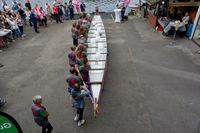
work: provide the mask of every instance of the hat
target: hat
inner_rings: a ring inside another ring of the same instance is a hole
[[[35,101],[40,100],[42,99],[42,96],[38,95],[37,95],[33,97],[33,102],[37,102]]]
[[[76,56],[74,52],[70,52],[68,55],[69,59],[69,63],[70,65],[74,65],[76,62],[75,63],[76,59]]]

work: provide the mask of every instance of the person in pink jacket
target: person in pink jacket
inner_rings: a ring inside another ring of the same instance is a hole
[[[43,26],[47,26],[47,18],[45,13],[42,7],[40,7],[41,18],[41,22]]]
[[[36,4],[35,7],[35,12],[39,20],[40,18],[40,20],[44,18],[41,17],[43,17],[40,11],[40,8],[38,4]]]
[[[74,4],[77,12],[80,13],[80,1],[79,0],[75,0]]]
[[[58,13],[58,9],[56,5],[56,3],[54,3],[52,8],[52,12],[55,20],[56,20],[57,23],[60,22],[62,23],[62,21],[61,21],[59,16]]]

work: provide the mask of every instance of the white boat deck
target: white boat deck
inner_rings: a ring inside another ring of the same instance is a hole
[[[87,43],[88,45],[87,52],[88,56],[87,57],[89,61],[90,67],[91,65],[91,70],[89,70],[89,74],[91,86],[92,97],[94,102],[94,107],[97,103],[98,104],[100,97],[102,89],[102,87],[104,79],[105,69],[106,69],[107,55],[108,51],[107,50],[107,41],[106,34],[103,22],[100,16],[99,15],[95,15],[93,18],[92,22],[88,35]]]

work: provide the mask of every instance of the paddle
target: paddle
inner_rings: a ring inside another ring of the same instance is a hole
[[[96,97],[94,100],[93,98],[90,93],[89,96],[94,106],[94,117],[96,117],[96,114],[99,113],[97,101]],[[84,86],[86,86],[86,85],[79,70],[77,65],[75,65],[75,68],[78,73],[79,76],[83,82]]]

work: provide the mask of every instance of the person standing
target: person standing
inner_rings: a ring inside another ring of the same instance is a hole
[[[83,118],[83,114],[85,106],[85,104],[84,97],[89,95],[90,93],[85,84],[83,86],[79,86],[81,85],[76,83],[74,86],[74,89],[71,90],[71,95],[73,99],[72,103],[72,107],[76,108],[77,109],[77,113],[74,119],[76,121],[78,121],[78,125],[79,127],[85,123],[85,120]]]
[[[27,0],[25,4],[25,7],[29,9],[30,12],[32,8],[31,9],[31,5],[30,0]]]
[[[79,66],[79,68],[78,68],[82,78],[83,78],[83,80],[86,84],[89,83],[89,70],[91,70],[91,66],[90,66],[86,55],[84,55],[82,59],[83,61],[83,65]]]
[[[63,18],[65,12],[63,12],[63,6],[61,2],[58,2],[57,8],[58,10],[58,16],[60,20],[61,23],[64,23],[62,22]]]
[[[77,12],[79,15],[80,11],[80,4],[79,0],[74,0],[74,4]]]
[[[72,26],[71,31],[73,40],[73,44],[76,48],[78,45],[78,32],[77,27],[81,28],[79,27],[81,26],[78,26],[76,21],[75,21]]]
[[[121,21],[123,22],[124,21],[124,17],[126,8],[125,9],[125,4],[123,2],[121,9]]]
[[[27,11],[31,12],[31,8],[32,10],[30,0],[27,0],[25,4],[26,9],[29,9]],[[32,28],[32,26],[31,19],[29,19],[29,23]]]
[[[72,88],[73,90],[76,83],[81,84],[82,84],[82,81],[80,77],[78,76],[76,76],[77,71],[76,71],[74,67],[71,67],[70,70],[70,74],[67,76],[66,81],[68,85],[68,91],[71,95]]]
[[[81,6],[80,4],[81,12],[84,13],[85,13],[85,10],[86,6],[84,2],[82,0],[81,2]]]
[[[49,4],[50,3],[46,3],[46,9],[48,17],[48,21],[49,19],[51,23],[53,23],[53,19],[52,10]]]
[[[36,123],[37,124],[42,127],[42,133],[51,133],[53,129],[53,128],[49,121],[48,120],[49,113],[48,112],[46,108],[46,106],[45,108],[42,104],[41,106],[42,102],[42,97],[39,95],[37,95],[33,97],[33,102],[32,106],[31,110],[32,108],[32,112],[34,119],[34,120]]]
[[[54,3],[52,9],[52,10],[54,17],[55,21],[56,19],[56,23],[61,22],[60,17],[59,19],[58,9],[55,2]]]
[[[31,21],[34,27],[35,32],[38,33],[39,33],[37,25],[37,16],[34,9],[32,9],[30,16]]]
[[[69,11],[68,7],[67,2],[64,3],[65,15],[65,19],[68,20],[69,20]]]
[[[76,52],[76,47],[71,46],[73,47],[69,48],[72,50],[68,53],[69,63],[69,64],[71,67],[75,67],[76,61],[76,54],[75,50]]]
[[[25,22],[26,16],[25,12],[22,8],[22,6],[17,7],[20,8],[18,10],[19,16],[20,14],[21,19],[23,22],[24,24]]]
[[[74,7],[71,0],[70,2],[69,0],[69,6],[68,6],[70,13],[70,19],[72,20],[74,17]]]

